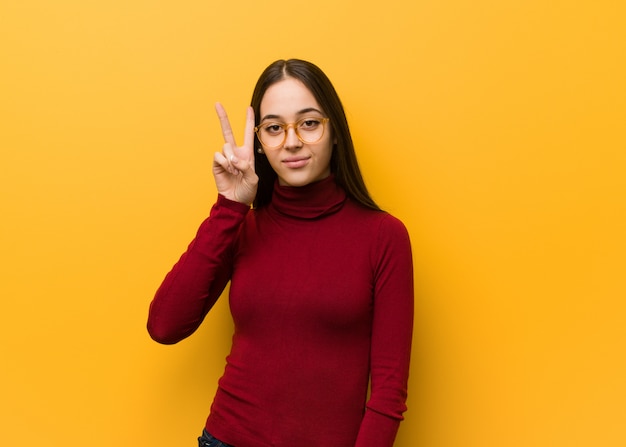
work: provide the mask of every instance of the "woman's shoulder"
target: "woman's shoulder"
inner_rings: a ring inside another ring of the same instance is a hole
[[[383,210],[376,210],[366,207],[348,199],[344,207],[346,212],[354,219],[362,225],[371,227],[376,230],[385,232],[405,234],[407,233],[406,227],[401,220],[387,211]]]

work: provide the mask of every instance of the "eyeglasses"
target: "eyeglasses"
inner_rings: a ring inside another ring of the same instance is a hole
[[[254,130],[263,146],[267,149],[275,149],[280,147],[285,143],[287,136],[287,130],[291,127],[293,127],[297,137],[302,142],[306,144],[312,144],[321,140],[325,131],[326,124],[330,118],[306,117],[294,123],[285,123],[270,121],[259,124]]]

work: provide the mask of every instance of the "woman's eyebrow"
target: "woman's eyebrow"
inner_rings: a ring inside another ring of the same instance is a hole
[[[261,120],[261,122],[262,122],[268,119],[280,119],[282,118],[278,115],[277,115],[267,114],[269,115],[265,115]]]
[[[312,112],[316,112],[321,114],[323,113],[319,110],[313,107],[309,107],[311,108],[306,108],[301,110],[296,114],[301,115]]]
[[[303,115],[312,112],[316,112],[320,114],[320,115],[324,115],[323,114],[319,109],[313,107],[309,107],[296,112],[296,115]],[[269,114],[264,116],[260,121],[264,121],[270,119],[272,119],[279,120],[283,118],[279,115],[271,114]]]

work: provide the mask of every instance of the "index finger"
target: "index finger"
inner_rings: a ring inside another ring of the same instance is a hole
[[[223,136],[225,142],[230,144],[233,147],[237,147],[234,137],[230,123],[226,112],[223,106],[219,102],[215,104],[216,110],[220,123]]]
[[[249,147],[247,148],[252,148],[254,144],[254,130],[255,120],[254,111],[252,107],[248,107],[247,111],[245,132],[244,137],[244,146]]]

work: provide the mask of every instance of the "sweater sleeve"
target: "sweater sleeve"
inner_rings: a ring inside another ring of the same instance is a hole
[[[413,324],[414,298],[413,270],[411,248],[408,233],[402,223],[388,214],[380,226],[378,244],[376,248],[373,321],[371,347],[371,393],[361,425],[355,447],[392,447],[403,413],[406,409],[407,388]]]
[[[239,228],[250,208],[246,205],[229,200],[220,195],[212,208],[209,216],[201,225],[195,237],[185,252],[164,279],[150,305],[147,327],[149,334],[155,341],[165,344],[174,344],[192,334],[199,326],[208,312],[222,293],[232,274],[232,252]]]

